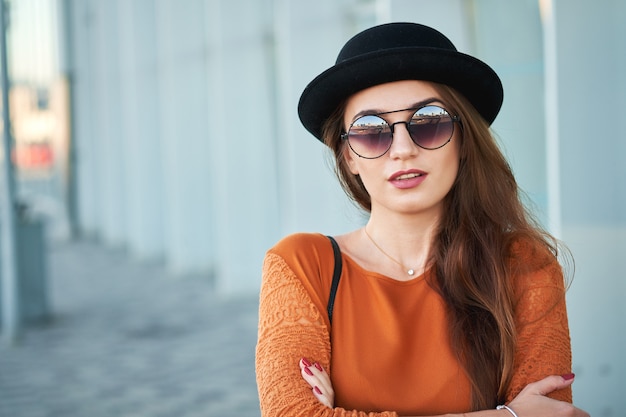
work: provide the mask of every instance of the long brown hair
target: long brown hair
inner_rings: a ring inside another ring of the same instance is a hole
[[[441,295],[447,305],[449,316],[449,331],[452,347],[466,371],[472,386],[472,409],[477,410],[491,408],[505,400],[507,387],[512,379],[516,340],[512,278],[525,266],[518,262],[512,267],[515,248],[520,242],[536,250],[535,254],[548,262],[554,262],[558,246],[556,240],[543,230],[522,202],[519,188],[509,165],[494,139],[489,126],[465,97],[446,85],[432,83],[448,111],[460,117],[461,122],[459,170],[454,185],[444,200],[444,213],[440,222],[430,255],[436,280],[433,286]],[[343,130],[344,102],[326,122],[323,129],[324,140],[333,152],[336,172],[342,186],[350,198],[366,211],[371,211],[371,200],[359,176],[351,173],[345,160],[346,144],[339,138]]]

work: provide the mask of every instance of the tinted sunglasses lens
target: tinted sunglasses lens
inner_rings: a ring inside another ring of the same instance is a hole
[[[419,146],[426,149],[436,149],[448,143],[452,136],[454,128],[454,122],[452,118],[445,109],[438,106],[427,106],[420,109],[412,116],[409,127],[410,134],[415,143]]]
[[[357,119],[351,126],[348,133],[348,142],[353,151],[363,158],[376,158],[382,155],[388,150],[391,145],[392,139],[392,134],[389,125],[381,118],[377,116],[369,115]]]

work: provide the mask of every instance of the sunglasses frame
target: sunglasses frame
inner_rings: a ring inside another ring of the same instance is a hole
[[[366,159],[376,159],[381,157],[387,153],[393,144],[393,136],[395,132],[395,125],[400,124],[404,124],[413,143],[420,148],[428,150],[435,150],[441,148],[450,142],[454,133],[454,123],[460,122],[460,116],[451,115],[449,111],[442,106],[434,104],[426,104],[418,107],[412,107],[404,109],[377,113],[365,114],[361,115],[349,125],[348,131],[341,134],[341,139],[346,141],[354,153],[361,158]],[[450,118],[453,124],[450,136],[443,144],[434,148],[428,148],[423,146],[416,142],[410,132],[409,127],[411,120],[418,110],[429,107],[436,107],[444,111]],[[368,116],[374,116],[379,118],[385,122],[389,126],[391,133],[391,138],[389,145],[383,153],[374,157],[368,157],[360,154],[351,146],[349,138],[349,133],[351,129],[357,121]],[[404,121],[400,121],[393,123],[389,123],[386,119],[380,116],[384,115],[407,111],[414,111],[408,120]]]

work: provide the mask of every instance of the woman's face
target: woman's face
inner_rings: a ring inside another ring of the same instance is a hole
[[[457,176],[459,165],[459,151],[460,131],[458,123],[454,123],[454,133],[449,143],[438,149],[428,150],[417,146],[412,140],[405,125],[400,123],[394,126],[393,140],[390,148],[384,155],[375,159],[367,159],[359,157],[349,146],[345,146],[345,158],[351,172],[359,175],[371,198],[372,212],[385,211],[407,214],[431,214],[437,216],[441,214],[444,198],[450,190]],[[426,103],[446,107],[430,82],[410,80],[382,84],[360,91],[348,99],[344,116],[344,126],[345,132],[355,120],[365,114],[392,112],[381,116],[390,124],[408,121],[416,110],[394,112],[397,110],[414,108]]]

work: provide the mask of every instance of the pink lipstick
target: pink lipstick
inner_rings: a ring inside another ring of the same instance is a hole
[[[402,189],[408,189],[416,187],[424,181],[427,175],[425,172],[418,170],[411,169],[413,170],[399,171],[395,173],[389,177],[389,182],[397,188]]]

